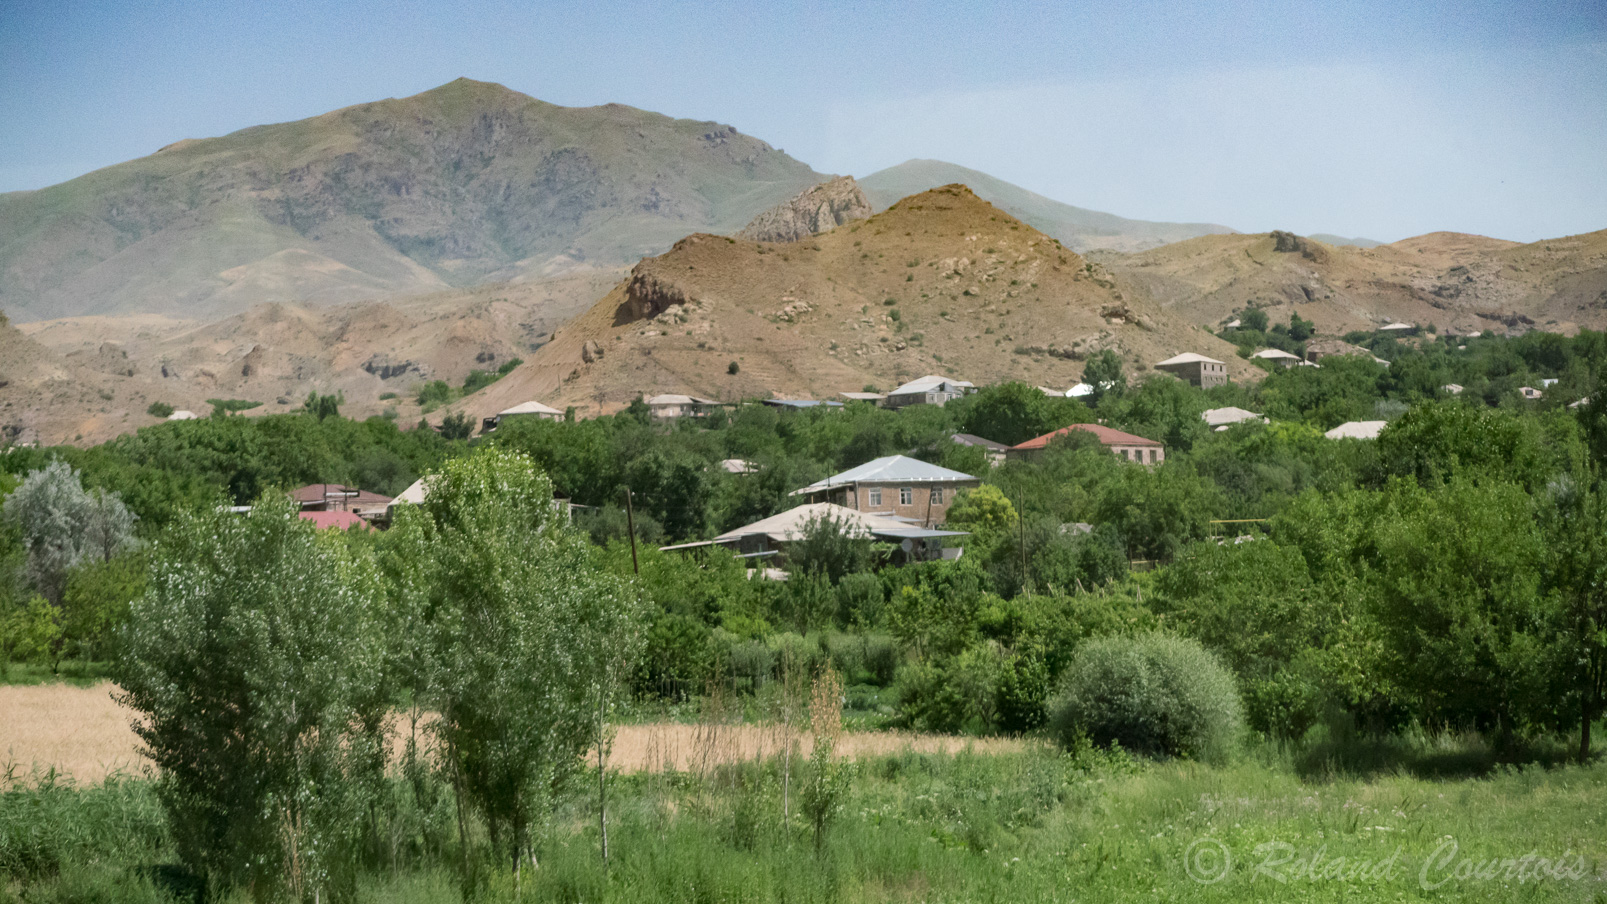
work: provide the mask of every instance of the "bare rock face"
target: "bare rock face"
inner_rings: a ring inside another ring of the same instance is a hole
[[[588,364],[593,363],[601,359],[604,355],[604,349],[595,339],[588,339],[584,344],[582,348],[581,354],[583,362]]]
[[[795,242],[854,220],[867,219],[873,212],[870,203],[860,187],[851,176],[843,176],[815,186],[755,217],[737,236],[750,241],[779,242]]]

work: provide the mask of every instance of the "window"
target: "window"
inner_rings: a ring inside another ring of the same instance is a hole
[[[874,506],[878,506],[882,505],[882,490],[878,487],[874,487],[869,489],[868,493],[869,505]]]
[[[911,505],[913,502],[913,489],[909,487],[904,487],[899,489],[899,503],[902,505]]]
[[[1158,450],[1152,448],[1149,452],[1149,462],[1153,464],[1157,462]]]
[[[935,486],[931,488],[929,500],[931,505],[941,505],[943,502],[943,488]]]

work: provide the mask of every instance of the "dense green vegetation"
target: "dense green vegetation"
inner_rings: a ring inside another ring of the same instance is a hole
[[[1162,876],[1190,841],[1177,827],[1212,826],[1249,850],[1289,826],[1316,833],[1341,811],[1240,812],[1230,832],[1201,800],[1237,780],[1300,798],[1302,781],[1397,770],[1425,775],[1488,776],[1517,764],[1586,764],[1525,782],[1570,808],[1601,800],[1591,738],[1607,696],[1606,398],[1570,409],[1607,371],[1607,341],[1591,334],[1395,347],[1390,368],[1360,357],[1272,373],[1258,386],[1198,390],[1165,376],[1139,379],[1106,367],[1094,406],[1006,383],[940,407],[782,411],[751,404],[696,420],[654,424],[643,405],[580,423],[521,419],[470,443],[324,412],[168,423],[90,450],[15,450],[0,457],[7,658],[56,666],[114,656],[120,683],[151,720],[146,738],[167,768],[154,791],[166,835],[142,856],[179,859],[191,877],[303,899],[541,893],[565,899],[685,898],[691,887],[742,889],[753,899],[880,899],[920,880],[954,893],[1039,899],[1052,878],[1104,887],[1104,870],[1180,895],[1207,894],[1184,876]],[[895,566],[888,550],[818,524],[780,560],[788,582],[754,580],[728,551],[660,552],[658,540],[696,540],[794,506],[790,491],[843,468],[899,452],[984,477],[949,510],[949,526],[968,531],[960,560]],[[607,787],[581,761],[625,700],[638,711],[711,712],[709,700],[809,730],[819,756],[681,778],[619,780],[613,869],[600,871],[591,823]],[[437,493],[384,534],[321,535],[291,519],[273,491],[320,480],[394,492],[428,470],[442,472]],[[849,766],[832,755],[839,705],[849,725],[1053,739],[1058,746],[991,763],[901,758]],[[980,450],[949,441],[955,431],[1016,440],[1092,419],[1167,442],[1165,463],[1139,467],[1076,432],[1034,459],[989,467]],[[1432,811],[1384,800],[1421,839],[1474,829],[1501,844],[1515,829],[1461,801]],[[411,712],[406,759],[388,769],[379,754],[385,711]],[[1210,432],[1199,413],[1228,404],[1265,412],[1274,420]],[[50,526],[31,514],[45,478],[82,515]],[[1321,429],[1362,416],[1391,421],[1377,441],[1327,440]],[[1135,832],[1126,844],[1086,851],[1105,816]],[[1513,776],[1469,791],[1517,811]],[[583,505],[572,529],[552,517],[554,492]],[[207,762],[208,737],[244,738],[227,761]],[[71,897],[67,882],[8,867],[19,880]],[[135,816],[152,806],[138,783],[115,792]],[[1556,823],[1547,837],[1581,850],[1581,824]],[[1220,766],[1143,766],[1120,751]],[[62,811],[97,805],[99,791],[66,793]],[[1515,387],[1555,378],[1540,402],[1521,400]],[[142,883],[126,864],[87,882]],[[223,502],[257,504],[246,519],[218,511]],[[638,545],[632,550],[623,503],[629,488]],[[716,466],[729,457],[757,465],[746,475]],[[36,788],[2,804],[34,807]]]

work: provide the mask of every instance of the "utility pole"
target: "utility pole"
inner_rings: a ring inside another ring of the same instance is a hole
[[[1018,507],[1018,544],[1020,548],[1021,562],[1021,585],[1023,593],[1027,591],[1028,578],[1027,573],[1027,552],[1024,539],[1024,516]]]
[[[626,489],[627,519],[628,531],[630,538],[633,566],[633,573],[639,576],[639,566],[634,529],[632,498],[632,491],[627,485]]]

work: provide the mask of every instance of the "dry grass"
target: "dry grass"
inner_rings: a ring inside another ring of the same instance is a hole
[[[138,752],[139,742],[130,727],[136,715],[113,700],[114,685],[105,683],[86,689],[64,685],[0,686],[0,771],[9,764],[20,771],[53,769],[82,783],[96,783],[116,771],[137,772],[147,764]],[[786,731],[779,726],[713,722],[702,724],[657,723],[619,726],[609,758],[610,768],[628,772],[671,770],[705,772],[720,764],[780,755],[790,735],[798,754],[807,755],[811,746],[808,731]],[[968,748],[980,753],[1019,752],[1028,743],[1017,739],[975,739],[904,732],[852,732],[842,735],[835,750],[848,759],[906,752],[954,754]],[[407,723],[399,716],[397,750]]]

